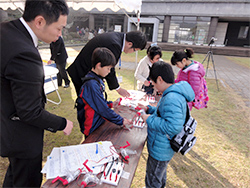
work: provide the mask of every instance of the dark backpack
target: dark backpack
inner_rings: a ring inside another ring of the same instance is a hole
[[[91,80],[95,80],[99,83],[100,87],[100,88],[104,94],[105,100],[107,100],[107,94],[105,90],[105,89],[101,83],[97,78],[93,77],[85,77],[81,79],[82,81],[82,85],[84,85],[87,81]],[[80,95],[81,94],[79,94],[75,102],[75,108],[77,108],[77,110],[80,110],[82,102]]]
[[[105,100],[107,100],[107,94],[104,87],[103,86],[100,81],[100,80],[94,77],[86,77],[86,76],[83,78],[81,78],[82,84],[83,86],[87,81],[92,80],[96,80],[99,84],[100,86],[100,90],[101,88],[102,92],[104,92]],[[80,94],[79,93],[78,98],[77,97],[76,102],[77,100],[78,99]]]

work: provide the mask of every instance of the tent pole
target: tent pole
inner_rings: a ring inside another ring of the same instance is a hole
[[[136,16],[137,14],[137,22],[136,27],[137,25],[137,31],[139,31],[140,23],[140,13],[138,9]],[[137,66],[138,52],[138,51],[136,51],[135,64],[135,70]],[[137,83],[135,76],[134,78],[134,90],[136,90],[136,81]]]
[[[128,17],[131,22],[133,22],[137,27],[137,25],[130,17],[126,12],[125,10],[124,12],[124,8],[123,10],[118,4],[116,4],[120,9],[121,10],[125,13],[124,14]]]

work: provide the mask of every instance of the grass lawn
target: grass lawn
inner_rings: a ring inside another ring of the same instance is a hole
[[[190,152],[186,155],[176,154],[170,162],[167,171],[167,187],[175,187],[216,188],[225,187],[229,188],[234,187],[245,188],[250,187],[250,129],[249,127],[250,123],[249,108],[245,106],[244,102],[241,96],[237,95],[230,87],[219,85],[220,91],[217,92],[216,81],[207,79],[210,100],[208,104],[208,108],[199,110],[193,109],[191,113],[193,117],[197,120],[198,124],[196,131],[197,140],[196,144]],[[45,132],[43,159],[43,165],[45,164],[46,158],[50,153],[54,147],[80,144],[83,140],[76,117],[76,109],[74,109],[74,102],[76,98],[75,91],[71,83],[71,87],[66,89],[60,87],[59,92],[62,98],[62,103],[59,105],[48,103],[45,108],[52,113],[65,117],[74,122],[74,127],[71,135],[66,136],[60,131],[56,133]],[[144,181],[146,165],[146,159],[148,155],[146,146],[145,146],[131,187],[136,188],[145,186]],[[128,89],[133,89],[134,83],[133,71],[122,69],[117,71],[123,78],[122,87]],[[2,184],[8,163],[7,159],[1,157],[0,164],[0,188]],[[110,91],[106,88],[108,95],[108,100],[115,100],[120,96],[114,91]],[[164,52],[163,59],[166,61],[170,59],[172,53],[168,52]],[[55,92],[48,95],[48,98],[56,100]],[[198,54],[195,59],[201,62],[204,56]],[[140,52],[138,59],[145,56],[145,52]],[[243,63],[248,64],[243,59]]]

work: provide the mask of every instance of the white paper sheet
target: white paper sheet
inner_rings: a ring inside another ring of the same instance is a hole
[[[104,164],[112,160],[112,157],[117,158],[119,157],[113,145],[110,141],[104,141],[102,142],[98,142],[78,145],[68,146],[57,148],[53,148],[51,154],[47,157],[47,161],[44,167],[41,172],[46,174],[46,179],[50,179],[54,178],[58,176],[64,176],[70,171],[75,171],[79,168],[83,169],[83,171],[87,171],[83,164],[88,159],[87,165],[93,172],[95,174],[101,172],[103,168],[103,164]]]

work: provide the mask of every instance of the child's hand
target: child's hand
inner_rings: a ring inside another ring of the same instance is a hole
[[[143,105],[139,103],[138,102],[138,107],[142,109],[146,112],[148,108],[146,108],[148,107]]]
[[[144,83],[145,86],[149,86],[150,85],[150,81],[146,80]]]
[[[52,60],[50,60],[46,63],[49,65],[52,64]]]
[[[113,102],[113,108],[117,108],[118,107],[121,100],[121,98],[118,98],[117,100]]]
[[[146,124],[146,122],[147,118],[151,115],[149,114],[145,114],[141,115],[141,117]]]
[[[134,126],[132,124],[128,119],[124,118],[123,125],[122,127],[129,130]]]

